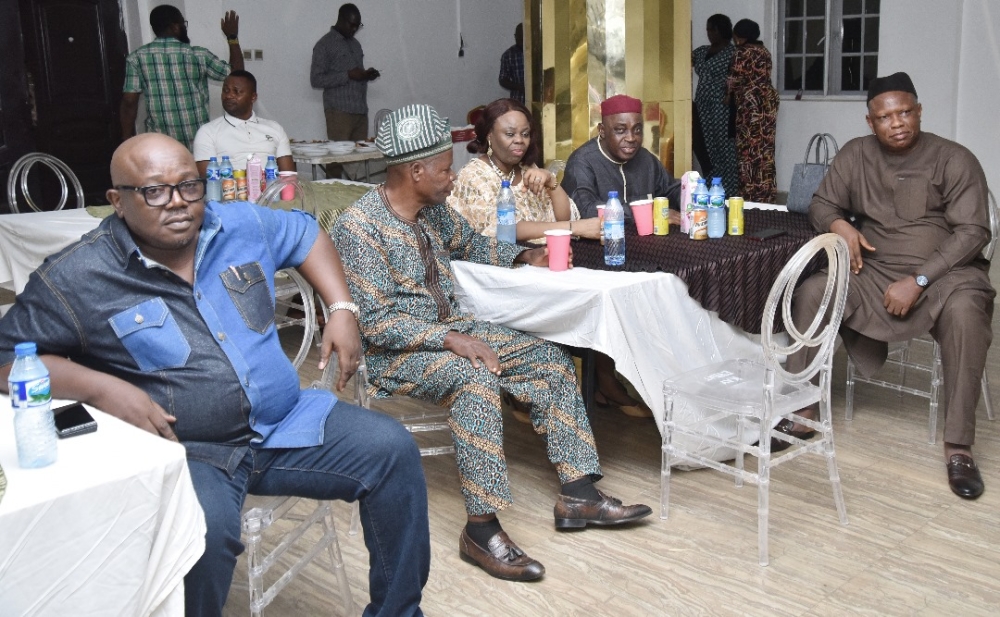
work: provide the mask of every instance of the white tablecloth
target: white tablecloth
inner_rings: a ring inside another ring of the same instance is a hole
[[[686,370],[731,358],[762,359],[762,351],[756,338],[719,319],[716,313],[707,311],[688,295],[686,284],[673,274],[616,272],[576,268],[563,272],[551,272],[547,268],[527,267],[511,269],[452,261],[457,281],[456,295],[462,308],[485,320],[497,323],[559,343],[597,350],[613,358],[618,372],[628,379],[652,410],[659,424],[664,415],[663,381]],[[736,438],[736,425],[732,420],[712,423],[708,429],[721,436]],[[689,406],[682,406],[674,411],[678,423],[702,418],[702,411]],[[733,450],[706,447],[702,453],[717,460],[733,458]]]
[[[0,400],[0,460],[8,480],[7,492],[0,504],[0,615],[184,615],[183,578],[204,551],[205,522],[187,468],[184,448],[92,409],[99,428],[95,433],[59,440],[58,462],[42,469],[21,469],[17,462],[12,412],[6,396]]]
[[[22,290],[30,274],[41,264],[45,257],[58,251],[98,225],[101,220],[92,216],[84,209],[73,209],[53,212],[39,212],[0,215],[0,286],[18,293]]]

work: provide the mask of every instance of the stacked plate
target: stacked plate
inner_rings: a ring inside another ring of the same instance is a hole
[[[352,141],[329,141],[324,146],[329,154],[334,155],[341,155],[353,152],[356,144]]]
[[[324,143],[312,143],[308,142],[306,143],[295,143],[291,144],[291,149],[294,156],[307,157],[318,157],[327,155],[328,151]]]
[[[366,153],[373,152],[377,150],[377,148],[374,143],[370,142],[357,142],[355,145],[355,150],[360,153]]]

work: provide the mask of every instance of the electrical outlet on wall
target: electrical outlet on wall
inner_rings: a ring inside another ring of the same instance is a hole
[[[252,51],[248,49],[247,50],[243,50],[243,56],[245,61],[251,61],[252,59]]]
[[[254,52],[254,60],[263,60],[264,56],[263,55],[263,50],[259,49],[255,49]]]

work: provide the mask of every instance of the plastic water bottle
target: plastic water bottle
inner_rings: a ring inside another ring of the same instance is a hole
[[[721,238],[725,236],[726,226],[725,191],[723,187],[721,178],[715,177],[709,190],[708,222],[708,238]]]
[[[710,199],[706,183],[704,178],[698,178],[697,183],[692,192],[691,211],[691,223],[689,229],[689,238],[696,240],[703,240],[708,238],[707,229],[707,211],[710,203]]]
[[[609,266],[622,266],[625,262],[624,212],[617,191],[609,191],[608,200],[604,210],[604,236],[605,240],[604,247],[605,263]]]
[[[269,154],[264,170],[264,189],[270,187],[277,179],[279,174],[275,156]]]
[[[220,168],[216,156],[210,157],[206,172],[206,199],[209,201],[221,201],[222,192],[221,183]]]
[[[514,194],[510,187],[510,182],[503,179],[497,199],[497,219],[496,238],[501,241],[509,243],[516,243],[516,206]]]
[[[23,468],[37,468],[52,464],[57,458],[57,438],[51,406],[50,384],[49,371],[38,357],[35,342],[25,342],[15,345],[15,360],[9,374],[8,384],[14,415],[14,426],[19,465]]]
[[[236,199],[236,183],[233,171],[233,167],[228,155],[223,155],[220,167],[220,176],[222,193],[221,197],[221,201],[232,201]]]

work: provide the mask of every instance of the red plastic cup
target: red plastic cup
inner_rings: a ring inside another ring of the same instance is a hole
[[[550,271],[564,271],[568,269],[569,253],[571,234],[569,230],[563,229],[545,230],[548,253],[548,263]]]
[[[282,188],[281,195],[281,200],[288,201],[295,199],[295,185],[287,185]],[[297,172],[293,171],[279,171],[279,177],[293,177],[297,176]]]
[[[652,208],[653,202],[650,200],[639,200],[630,202],[634,219],[637,227],[638,235],[642,236],[651,235],[653,232],[653,215]]]

